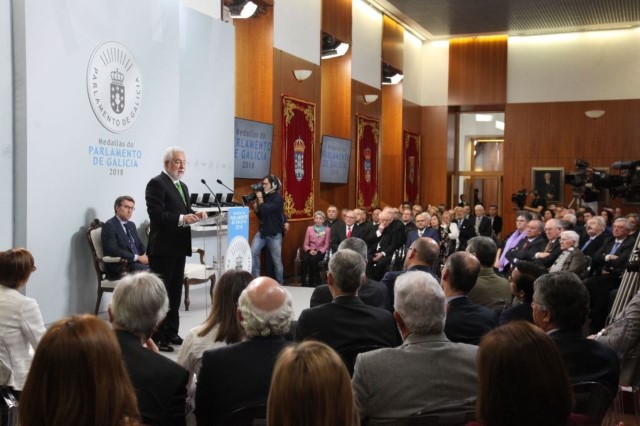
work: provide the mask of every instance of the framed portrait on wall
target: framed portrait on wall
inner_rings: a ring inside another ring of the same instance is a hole
[[[539,194],[545,198],[548,204],[556,204],[563,205],[564,199],[564,168],[560,167],[532,167],[531,188],[537,190]]]

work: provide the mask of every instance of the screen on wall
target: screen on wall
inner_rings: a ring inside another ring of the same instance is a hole
[[[234,153],[235,163],[235,178],[259,179],[269,174],[270,170],[273,132],[273,125],[239,118],[235,118],[235,149]]]
[[[320,169],[320,182],[327,183],[348,183],[351,148],[351,140],[334,137],[333,136],[323,135],[322,142]]]

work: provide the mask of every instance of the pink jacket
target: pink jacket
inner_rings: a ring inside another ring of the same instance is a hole
[[[317,236],[313,226],[309,226],[306,231],[305,236],[303,247],[305,252],[309,251],[314,250],[324,253],[328,250],[329,246],[330,234],[330,228],[325,226],[324,231],[325,229],[324,235],[320,236]]]

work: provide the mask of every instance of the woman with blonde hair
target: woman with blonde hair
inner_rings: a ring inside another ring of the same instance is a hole
[[[15,389],[17,396],[23,387],[33,358],[32,354],[45,332],[44,324],[38,304],[34,299],[24,296],[19,290],[25,287],[32,272],[36,270],[32,254],[24,248],[17,248],[0,252],[0,336],[10,353],[0,352],[0,360],[11,369],[11,380],[8,384]]]
[[[275,365],[268,399],[267,424],[271,426],[333,426],[337,425],[356,426],[359,422],[349,375],[341,357],[328,346],[317,341],[309,340],[286,348],[281,352]]]
[[[136,396],[123,362],[120,347],[112,330],[106,322],[91,315],[82,315],[63,319],[56,322],[49,328],[37,348],[26,383],[20,397],[19,418],[21,426],[64,426],[68,425],[105,426],[136,425],[140,424]]]

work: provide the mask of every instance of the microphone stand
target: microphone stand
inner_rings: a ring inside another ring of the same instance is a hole
[[[235,193],[235,191],[231,189],[231,188],[227,186],[219,179],[217,179],[216,182],[233,193],[234,195]],[[244,200],[241,196],[242,206],[245,207],[246,207]]]

